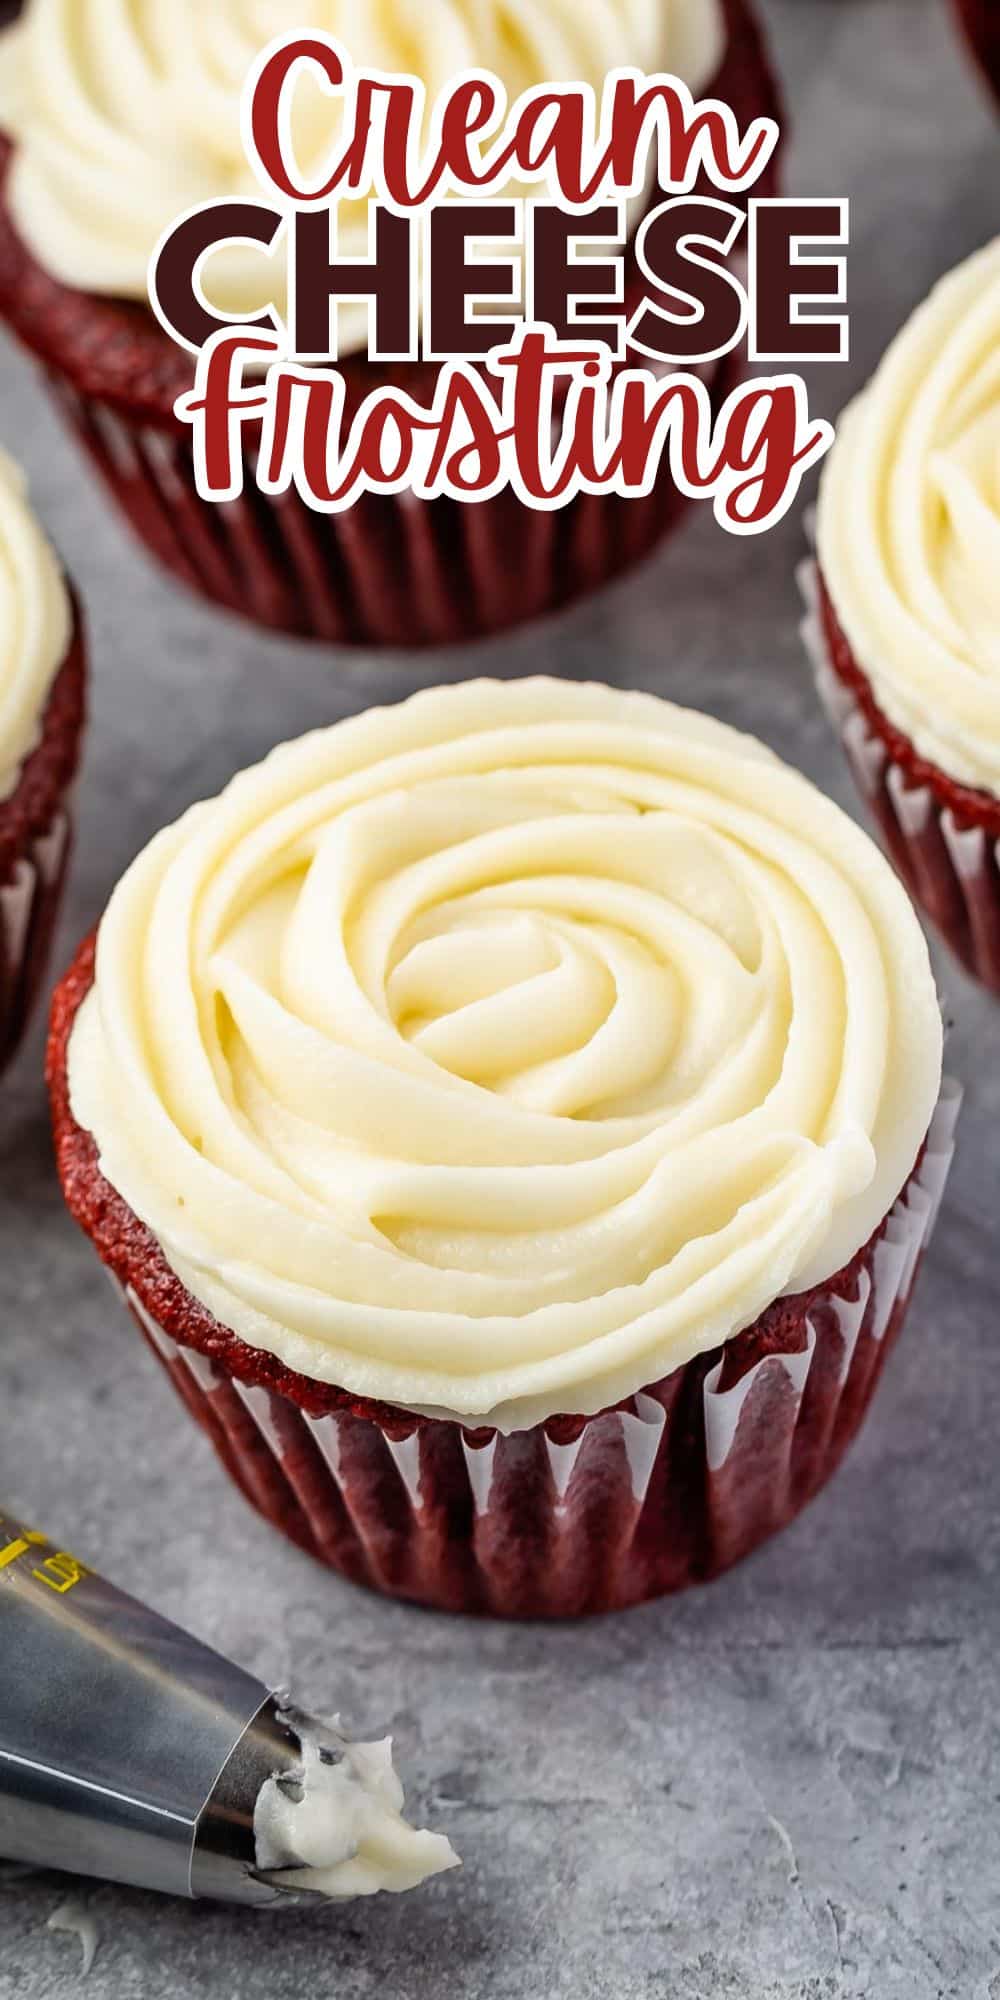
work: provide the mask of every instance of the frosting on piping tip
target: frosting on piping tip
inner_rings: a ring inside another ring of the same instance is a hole
[[[392,1763],[392,1740],[353,1744],[340,1734],[338,1719],[321,1732],[298,1716],[293,1724],[301,1746],[300,1764],[267,1780],[258,1796],[253,1820],[258,1870],[265,1875],[279,1872],[279,1886],[341,1900],[388,1890],[396,1893],[412,1889],[436,1874],[460,1865],[459,1858],[445,1836],[414,1828],[403,1818],[404,1790]]]

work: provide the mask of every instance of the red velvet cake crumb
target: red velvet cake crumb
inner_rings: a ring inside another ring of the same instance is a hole
[[[818,605],[825,663],[849,698],[846,708],[829,701],[830,713],[861,795],[875,819],[890,859],[914,900],[967,971],[990,990],[1000,995],[1000,800],[984,790],[961,783],[918,754],[912,742],[891,724],[876,702],[872,686],[853,654],[821,576]]]
[[[877,703],[869,679],[857,661],[838,619],[821,571],[819,574],[821,623],[830,661],[842,683],[850,690],[871,729],[887,749],[890,760],[904,772],[911,787],[928,786],[940,808],[951,811],[959,828],[982,827],[990,838],[1000,837],[1000,800],[985,791],[958,781],[919,754],[908,737],[891,723]]]
[[[45,979],[71,847],[68,795],[77,767],[85,710],[85,640],[78,607],[73,599],[73,631],[69,650],[52,686],[41,718],[39,740],[23,762],[13,794],[0,802],[0,1072],[4,1071],[20,1042]]]
[[[75,776],[78,764],[85,711],[85,634],[79,605],[73,596],[73,632],[69,652],[51,688],[43,715],[40,739],[25,761],[15,790],[8,799],[0,801],[0,885],[10,880],[14,869],[36,839],[48,830]]]

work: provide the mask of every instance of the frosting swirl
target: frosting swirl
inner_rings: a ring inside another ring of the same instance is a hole
[[[429,100],[462,68],[485,65],[499,75],[511,96],[541,81],[587,81],[599,89],[608,70],[622,64],[673,71],[696,90],[710,79],[720,60],[724,41],[720,0],[514,0],[128,0],[27,0],[24,17],[0,39],[0,123],[19,142],[8,193],[18,230],[41,263],[59,280],[86,290],[145,299],[149,258],[162,232],[186,209],[215,198],[261,193],[241,145],[239,107],[245,76],[261,48],[282,31],[322,29],[338,36],[357,63],[421,75]],[[203,273],[206,294],[221,311],[254,313],[269,301],[268,266],[258,253],[232,247],[210,258]],[[297,91],[294,128],[297,156],[306,174],[323,162],[335,133],[335,105],[304,77]],[[367,254],[367,202],[343,201],[338,216],[344,254]],[[356,308],[341,314],[340,347],[364,345],[368,319]]]
[[[23,473],[7,454],[0,450],[0,800],[9,796],[14,789],[24,760],[37,740],[41,715],[53,681],[69,646],[71,619],[68,591],[54,551],[29,505]]]
[[[100,927],[95,984],[76,1020],[68,1063],[74,1116],[96,1138],[103,1173],[152,1230],[181,1280],[221,1323],[310,1377],[408,1407],[525,1426],[559,1410],[592,1413],[728,1337],[779,1295],[830,1276],[869,1238],[911,1171],[940,1087],[941,1025],[925,942],[904,891],[868,836],[762,745],[705,716],[607,687],[542,680],[439,688],[289,743],[160,834],[124,875]]]
[[[818,523],[819,559],[840,622],[883,710],[924,756],[951,777],[1000,797],[1000,237],[941,281],[893,341],[868,387],[845,412],[822,479]]]

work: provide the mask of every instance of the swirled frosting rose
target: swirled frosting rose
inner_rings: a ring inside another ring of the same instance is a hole
[[[285,745],[153,840],[118,886],[100,928],[95,985],[80,1012],[69,1049],[72,1110],[96,1139],[103,1173],[154,1233],[175,1273],[219,1321],[311,1377],[398,1404],[520,1426],[556,1411],[595,1412],[747,1325],[774,1297],[830,1276],[867,1240],[908,1178],[940,1087],[941,1023],[924,940],[903,888],[865,833],[753,739],[649,696],[540,679],[432,690]]]
[[[0,451],[0,801],[11,795],[24,760],[38,739],[42,712],[55,675],[68,649],[71,622],[68,592],[58,561],[28,502],[23,474],[7,454]]]
[[[598,90],[608,69],[625,64],[677,73],[696,91],[712,77],[724,42],[720,0],[491,0],[129,0],[27,0],[24,18],[0,39],[0,123],[19,143],[8,194],[17,227],[40,262],[59,280],[89,291],[145,298],[149,257],[164,230],[185,210],[213,198],[261,192],[242,150],[239,114],[240,95],[248,70],[263,46],[282,31],[321,29],[337,35],[356,63],[421,75],[429,100],[461,69],[486,66],[499,75],[511,96],[540,81],[588,81]],[[204,268],[205,291],[220,310],[253,312],[268,302],[267,266],[256,251],[220,251]],[[307,175],[327,157],[337,128],[335,106],[305,78],[298,87],[294,124],[297,156]],[[343,254],[367,255],[367,203],[344,203],[339,212]],[[356,310],[342,317],[341,346],[364,344],[368,320]]]
[[[867,388],[844,414],[824,473],[819,508],[819,561],[841,625],[885,712],[924,756],[952,777],[1000,796],[1000,238],[945,278],[899,333]]]

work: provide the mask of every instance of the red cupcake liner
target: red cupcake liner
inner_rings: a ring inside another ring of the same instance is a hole
[[[1000,7],[995,0],[952,0],[966,40],[996,96],[1000,99]]]
[[[230,502],[206,503],[197,493],[188,433],[136,425],[109,405],[77,394],[64,379],[48,378],[68,422],[135,530],[165,566],[199,594],[264,626],[338,644],[412,646],[456,644],[553,612],[629,568],[646,556],[690,504],[667,476],[641,498],[582,494],[552,513],[530,510],[509,490],[475,505],[445,498],[425,502],[412,495],[365,494],[341,515],[324,515],[309,508],[295,492],[269,497],[249,479],[244,494]],[[742,371],[730,358],[711,372],[712,404],[718,410]]]
[[[221,1361],[176,1341],[148,1311],[135,1285],[120,1288],[139,1328],[245,1496],[274,1525],[343,1575],[392,1595],[448,1610],[520,1617],[572,1616],[624,1607],[717,1575],[787,1524],[830,1477],[864,1416],[887,1354],[901,1326],[921,1253],[929,1237],[951,1160],[958,1096],[949,1087],[939,1106],[922,1161],[877,1237],[842,1277],[784,1305],[779,1347],[766,1349],[762,1322],[737,1342],[697,1359],[613,1409],[587,1420],[558,1420],[512,1435],[399,1413],[381,1419],[344,1409],[313,1418],[281,1392],[237,1379]]]
[[[40,741],[25,763],[13,795],[0,804],[0,1074],[8,1066],[18,1048],[45,981],[72,848],[72,785],[76,770],[84,717],[85,643],[78,615],[70,650],[54,684],[44,715]]]
[[[875,819],[891,860],[919,907],[966,970],[989,989],[1000,995],[1000,801],[955,781],[923,758],[879,710],[866,675],[854,656],[814,560],[807,561],[798,575],[808,611],[801,628],[822,703],[840,740],[859,791]]]
[[[234,502],[206,503],[195,488],[189,431],[173,417],[172,403],[190,384],[191,362],[141,307],[72,291],[49,278],[21,243],[6,212],[0,212],[0,312],[42,365],[68,422],[140,539],[170,571],[203,597],[266,626],[337,643],[415,646],[466,641],[556,610],[625,571],[651,551],[689,505],[665,470],[647,496],[581,495],[551,514],[528,509],[509,490],[479,504],[368,493],[342,516],[318,515],[294,493],[264,496],[250,477],[246,492]],[[759,31],[746,0],[724,0],[730,41],[712,92],[732,105],[742,123],[762,113],[779,119],[782,106]],[[361,358],[345,362],[349,405],[381,380],[400,379],[417,396],[430,393],[437,371],[433,363],[380,369]],[[705,370],[717,409],[741,376],[743,357],[731,355]],[[777,182],[773,161],[755,193],[774,193]]]
[[[506,1436],[490,1426],[411,1414],[296,1375],[213,1320],[169,1268],[156,1241],[100,1175],[94,1141],[72,1120],[65,1059],[75,1014],[92,981],[93,943],[83,949],[56,996],[48,1057],[57,1157],[67,1203],[105,1261],[145,1338],[235,1482],[263,1516],[313,1555],[357,1583],[441,1609],[518,1617],[560,1617],[620,1608],[717,1575],[790,1521],[829,1478],[861,1423],[890,1347],[898,1334],[947,1179],[960,1096],[946,1083],[916,1167],[879,1230],[843,1271],[809,1291],[777,1300],[750,1328],[595,1417],[563,1416]]]
[[[0,884],[0,1072],[6,1067],[18,1048],[45,978],[54,928],[62,896],[71,845],[69,813],[59,811],[42,837],[34,839],[18,860],[7,880]]]

